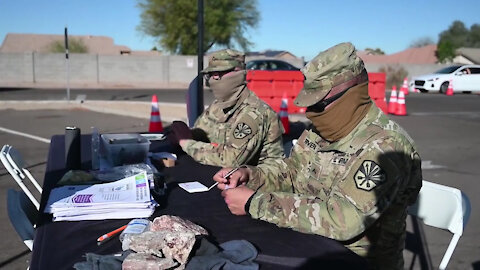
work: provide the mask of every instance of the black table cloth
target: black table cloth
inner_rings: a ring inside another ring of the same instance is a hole
[[[220,190],[214,188],[207,192],[191,194],[177,186],[178,182],[199,181],[209,186],[213,183],[212,176],[220,168],[211,166],[207,166],[197,163],[187,155],[182,155],[179,159],[175,167],[162,169],[168,184],[167,194],[158,200],[160,204],[151,218],[165,214],[178,216],[196,223],[204,227],[210,233],[209,240],[215,243],[222,243],[229,240],[244,239],[252,243],[259,250],[259,255],[256,261],[260,264],[260,269],[365,269],[366,265],[364,260],[346,248],[339,242],[321,236],[301,233],[285,228],[280,228],[273,224],[253,219],[247,216],[236,216],[230,213],[220,194]],[[121,252],[121,244],[117,237],[98,247],[95,239],[104,234],[125,224],[130,220],[110,220],[66,222],[52,222],[50,214],[41,214],[38,220],[30,269],[71,269],[75,262],[84,261],[84,254],[90,252],[101,254],[112,254]],[[42,195],[40,212],[43,212],[49,192],[66,172],[64,154],[64,136],[58,135],[52,137],[44,183],[44,191]],[[90,164],[90,136],[82,135],[81,145],[82,151],[82,169],[88,169]],[[151,144],[151,150],[159,150],[166,145]]]

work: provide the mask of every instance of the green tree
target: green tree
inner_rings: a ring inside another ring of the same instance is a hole
[[[71,38],[70,38],[68,44],[70,54],[71,53],[88,53],[88,49],[81,39]],[[56,53],[64,53],[65,51],[65,47],[64,42],[63,40],[59,40],[51,43],[49,47],[49,52]]]
[[[437,57],[441,63],[454,58],[456,49],[463,47],[469,47],[480,48],[480,25],[476,24],[472,25],[470,29],[466,28],[463,22],[459,21],[454,21],[450,27],[446,30],[440,33],[439,37],[439,41],[437,45]]]
[[[418,48],[433,44],[435,44],[433,40],[429,37],[422,37],[415,40],[410,44],[409,48]]]
[[[405,77],[408,77],[408,71],[405,70],[402,66],[396,65],[388,65],[380,68],[379,71],[380,72],[386,73],[386,89],[391,89],[393,85],[398,86],[396,87],[401,87],[402,84]]]
[[[156,38],[159,45],[166,50],[174,54],[191,55],[197,54],[197,0],[138,0],[138,6],[141,10],[141,22],[137,29],[145,34]],[[248,47],[253,44],[244,36],[248,28],[253,28],[257,26],[260,16],[256,8],[257,5],[256,0],[205,0],[204,5],[204,36],[203,47],[205,52],[214,45],[229,47],[233,47],[234,44],[238,44],[244,51],[248,51]]]
[[[451,61],[455,56],[455,48],[453,44],[450,40],[446,40],[438,43],[437,48],[436,54],[439,62]]]
[[[365,50],[368,54],[377,55],[383,55],[385,54],[384,51],[379,48],[374,49],[370,48],[366,48]]]
[[[480,48],[480,26],[479,24],[475,24],[471,26],[470,30],[470,34],[468,40],[469,47]]]

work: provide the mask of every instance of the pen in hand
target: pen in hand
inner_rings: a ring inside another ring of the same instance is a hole
[[[231,170],[226,174],[225,174],[223,178],[227,179],[229,177],[235,172],[241,168],[239,167],[237,167]]]
[[[125,225],[121,227],[112,231],[101,236],[97,239],[97,245],[101,245],[102,244],[116,235],[123,231],[127,226],[128,225]]]
[[[223,178],[226,179],[227,179],[235,172],[241,168],[239,167],[237,167],[233,169],[228,172],[227,171],[227,175],[226,173]],[[225,190],[229,189],[230,188],[228,184],[225,184]]]

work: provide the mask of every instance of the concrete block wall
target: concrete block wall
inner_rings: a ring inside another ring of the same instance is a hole
[[[165,58],[142,56],[109,56],[106,55],[102,56],[98,56],[98,61],[99,83],[114,84],[120,84],[124,83],[128,84],[135,83],[135,84],[144,82],[151,83],[168,82],[169,78],[163,77]]]
[[[2,83],[11,82],[17,82],[24,83],[33,81],[33,54],[29,53],[12,53],[8,54],[0,53],[0,87]]]
[[[95,55],[89,55],[75,54],[69,55],[68,67],[65,59],[65,55],[61,54],[39,54],[35,53],[33,58],[34,60],[34,74],[32,82],[36,84],[50,84],[65,83],[67,76],[67,67],[69,70],[69,80],[72,84],[88,82],[95,83],[97,80],[96,64],[95,63],[96,59]]]
[[[197,74],[197,56],[158,56],[114,55],[70,54],[68,62],[69,80],[72,87],[127,87],[131,88],[142,87],[188,87],[188,85]],[[64,87],[67,77],[67,65],[64,54],[38,53],[32,52],[28,53],[0,53],[0,87]],[[208,65],[208,60],[205,56],[204,65]]]
[[[197,75],[197,56],[169,56],[168,67],[168,76],[170,81],[175,82],[181,81],[182,82],[186,82],[190,83]],[[205,67],[208,66],[208,60],[205,56],[203,63]]]
[[[152,56],[130,55],[103,55],[81,54],[70,54],[68,63],[69,69],[69,80],[71,87],[117,87],[140,88],[177,87],[186,88],[197,74],[197,56]],[[38,53],[31,52],[27,53],[0,53],[0,87],[64,87],[67,77],[67,67],[64,54]],[[449,65],[443,64],[430,64],[426,65],[406,64],[390,64],[396,67],[401,66],[407,70],[409,77],[430,73]],[[378,72],[380,68],[389,64],[383,64],[367,63],[366,67],[369,72]],[[303,63],[288,61],[300,68]],[[204,66],[208,66],[208,58],[204,56]]]

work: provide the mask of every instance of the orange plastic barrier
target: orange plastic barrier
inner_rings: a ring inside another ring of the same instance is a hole
[[[302,73],[298,71],[273,71],[273,80],[272,84],[273,90],[273,95],[277,97],[282,97],[284,90],[288,96],[296,96],[303,87],[303,82],[304,78]]]
[[[378,107],[386,114],[388,113],[387,105],[386,101],[385,92],[386,78],[386,74],[384,73],[368,73],[369,81],[368,91],[370,96],[377,106]]]
[[[386,74],[384,73],[368,73],[369,81],[369,94],[372,99],[382,99],[382,101],[385,97],[385,92]]]
[[[275,71],[253,70],[247,72],[247,87],[254,92],[277,112],[280,112],[281,100],[285,91],[288,101],[288,113],[303,113],[306,109],[298,107],[293,104],[293,101],[303,87],[303,74],[299,71]]]
[[[277,71],[251,70],[247,74],[247,87],[254,92],[277,112],[280,112],[281,99],[285,91],[288,99],[288,113],[304,113],[306,108],[301,108],[294,105],[293,102],[303,86],[304,75],[299,71]],[[386,73],[368,73],[369,79],[369,95],[379,108],[383,110],[386,114],[387,110],[387,107],[385,99],[385,91]]]
[[[248,71],[247,76],[247,84],[248,88],[256,93],[258,97],[263,96],[267,96],[271,95],[272,91],[273,76],[273,72],[269,71],[255,70],[251,71]]]

